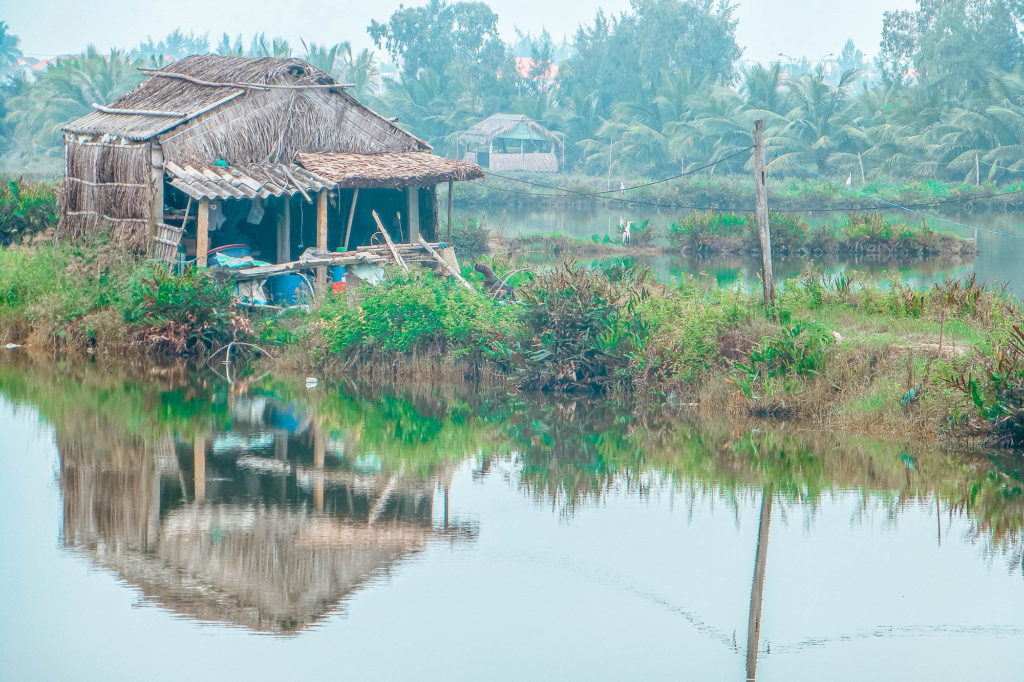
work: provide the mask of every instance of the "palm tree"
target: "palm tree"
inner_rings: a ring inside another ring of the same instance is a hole
[[[21,40],[16,36],[10,33],[8,25],[4,22],[0,21],[0,77],[5,77],[10,75],[15,72],[18,67],[18,60],[23,56],[19,46]]]
[[[856,137],[852,132],[846,111],[849,100],[849,88],[859,75],[853,70],[843,73],[835,87],[826,83],[823,68],[819,67],[813,74],[804,74],[790,81],[788,87],[789,94],[793,101],[793,107],[787,115],[789,122],[780,133],[785,140],[783,156],[815,164],[818,173],[827,174],[837,161],[850,161],[838,155],[857,152],[851,141]]]

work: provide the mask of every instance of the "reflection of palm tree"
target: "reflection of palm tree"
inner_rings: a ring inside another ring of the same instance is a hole
[[[747,653],[746,666],[746,678],[748,682],[756,679],[756,674],[764,583],[773,493],[773,487],[769,486],[763,489],[758,538],[755,557],[755,567],[752,587],[748,621]]]

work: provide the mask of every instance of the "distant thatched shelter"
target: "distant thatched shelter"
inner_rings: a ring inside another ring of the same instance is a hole
[[[461,157],[464,161],[492,170],[522,170],[555,172],[560,168],[558,152],[563,149],[563,144],[552,132],[524,115],[518,114],[495,114],[476,124],[459,136],[460,145],[466,150]]]
[[[264,260],[279,262],[292,260],[305,245],[328,250],[365,244],[376,229],[369,211],[376,209],[395,241],[415,241],[421,234],[429,239],[437,235],[436,183],[474,179],[482,175],[478,166],[431,155],[429,145],[359,103],[327,74],[300,60],[272,58],[253,59],[207,55],[184,58],[159,71],[146,71],[151,78],[116,101],[65,126],[66,159],[65,192],[61,230],[72,237],[110,228],[115,241],[171,261],[182,245],[204,265],[210,248],[243,242]]]

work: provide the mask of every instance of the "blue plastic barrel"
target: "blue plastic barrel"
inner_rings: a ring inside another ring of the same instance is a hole
[[[277,305],[295,305],[307,302],[307,298],[310,292],[304,277],[297,274],[280,274],[268,278],[271,301]]]

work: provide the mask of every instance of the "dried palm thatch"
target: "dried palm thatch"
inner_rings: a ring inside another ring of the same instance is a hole
[[[392,188],[433,185],[440,182],[473,180],[484,177],[481,169],[477,164],[443,158],[427,152],[363,154],[320,152],[308,153],[299,153],[296,158],[304,168],[345,188]]]

